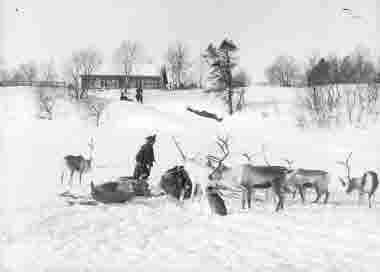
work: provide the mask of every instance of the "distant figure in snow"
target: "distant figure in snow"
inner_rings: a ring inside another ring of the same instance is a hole
[[[136,165],[134,170],[133,177],[137,179],[147,179],[150,175],[151,169],[155,160],[153,146],[156,140],[156,135],[154,135],[146,137],[146,144],[142,145],[136,156]]]
[[[141,103],[142,105],[143,101],[143,95],[142,82],[140,81],[136,90],[136,98],[137,102]]]

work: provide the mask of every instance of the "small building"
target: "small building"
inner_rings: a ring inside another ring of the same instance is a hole
[[[122,74],[92,74],[90,75],[81,75],[81,85],[83,89],[122,89],[126,86],[129,88],[136,88],[140,83],[143,89],[158,89],[162,88],[162,80],[161,76],[149,75],[131,75],[127,76]]]

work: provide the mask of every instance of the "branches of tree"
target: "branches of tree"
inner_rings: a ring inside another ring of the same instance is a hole
[[[142,46],[139,42],[130,40],[121,41],[121,45],[115,50],[113,57],[114,63],[119,67],[120,67],[124,74],[127,76],[136,71],[137,67],[141,62],[143,57],[143,50]],[[128,90],[128,85],[126,83],[125,90]]]
[[[294,85],[299,78],[300,70],[296,62],[295,58],[288,56],[278,56],[270,66],[265,70],[265,74],[270,84],[276,85],[280,85],[282,87],[290,87]]]
[[[183,43],[178,41],[171,45],[170,45],[165,55],[165,61],[167,65],[167,69],[170,74],[171,80],[175,88],[183,88],[186,74],[191,65],[189,58],[190,57],[188,47]]]
[[[33,81],[38,79],[38,67],[35,61],[28,61],[30,62],[22,63],[15,68],[10,72],[4,70],[2,74],[5,80],[20,81]]]
[[[58,74],[56,68],[55,63],[53,59],[50,59],[50,60],[46,62],[42,62],[40,66],[40,74],[41,80],[46,81],[54,81],[58,78]]]
[[[200,111],[192,108],[191,107],[187,107],[187,110],[200,116],[213,119],[219,122],[220,122],[224,119],[219,117],[216,114],[212,113],[209,112],[204,110]]]
[[[350,83],[352,84],[367,83],[375,82],[376,76],[376,66],[372,59],[371,60],[369,49],[361,47],[357,47],[351,54],[340,58],[337,56],[330,56],[326,58],[321,58],[318,63],[310,67],[309,68],[306,74],[308,86],[314,86],[318,85]]]
[[[306,65],[307,66],[304,72],[302,71],[294,58],[289,56],[278,56],[272,64],[265,70],[265,74],[269,83],[275,85],[286,87],[297,85],[303,81],[308,86],[316,86],[332,84],[342,84],[347,83],[354,84],[375,82],[380,80],[380,68],[376,69],[375,61],[371,57],[369,49],[358,46],[348,55],[341,57],[335,55],[331,55],[324,57],[320,57],[315,54],[308,59]]]
[[[217,48],[211,43],[206,50],[205,54],[203,55],[210,69],[208,81],[212,84],[211,90],[213,90],[222,93],[223,97],[228,105],[229,113],[232,115],[234,111],[233,106],[233,96],[234,90],[233,79],[232,75],[233,71],[238,65],[237,58],[235,54],[238,50],[238,48],[233,41],[226,39],[225,38]]]
[[[80,88],[80,75],[88,76],[95,72],[102,64],[102,57],[100,53],[94,48],[88,47],[90,48],[83,49],[73,52],[66,64],[65,71],[66,75],[69,79],[69,80],[73,87],[74,97],[78,100],[84,98],[88,91],[85,85]]]

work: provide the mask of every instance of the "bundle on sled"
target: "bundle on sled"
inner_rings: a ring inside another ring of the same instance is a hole
[[[183,166],[175,166],[164,173],[161,178],[160,182],[160,186],[163,191],[167,194],[177,199],[184,198],[182,199],[187,199],[191,197],[192,187],[192,182],[187,172]]]
[[[132,199],[137,196],[150,196],[149,184],[144,180],[137,180],[130,177],[119,177],[116,181],[112,181],[104,183],[99,185],[95,185],[91,181],[91,196],[97,201],[104,203],[123,203]]]

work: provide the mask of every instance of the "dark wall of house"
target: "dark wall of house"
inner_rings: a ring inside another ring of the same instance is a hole
[[[125,83],[127,83],[128,88],[137,88],[141,83],[143,89],[160,89],[162,86],[160,77],[135,76],[129,76],[127,82],[125,76],[120,75],[120,76],[91,75],[89,76],[82,76],[81,78],[82,88],[91,89],[121,89],[125,87]]]

